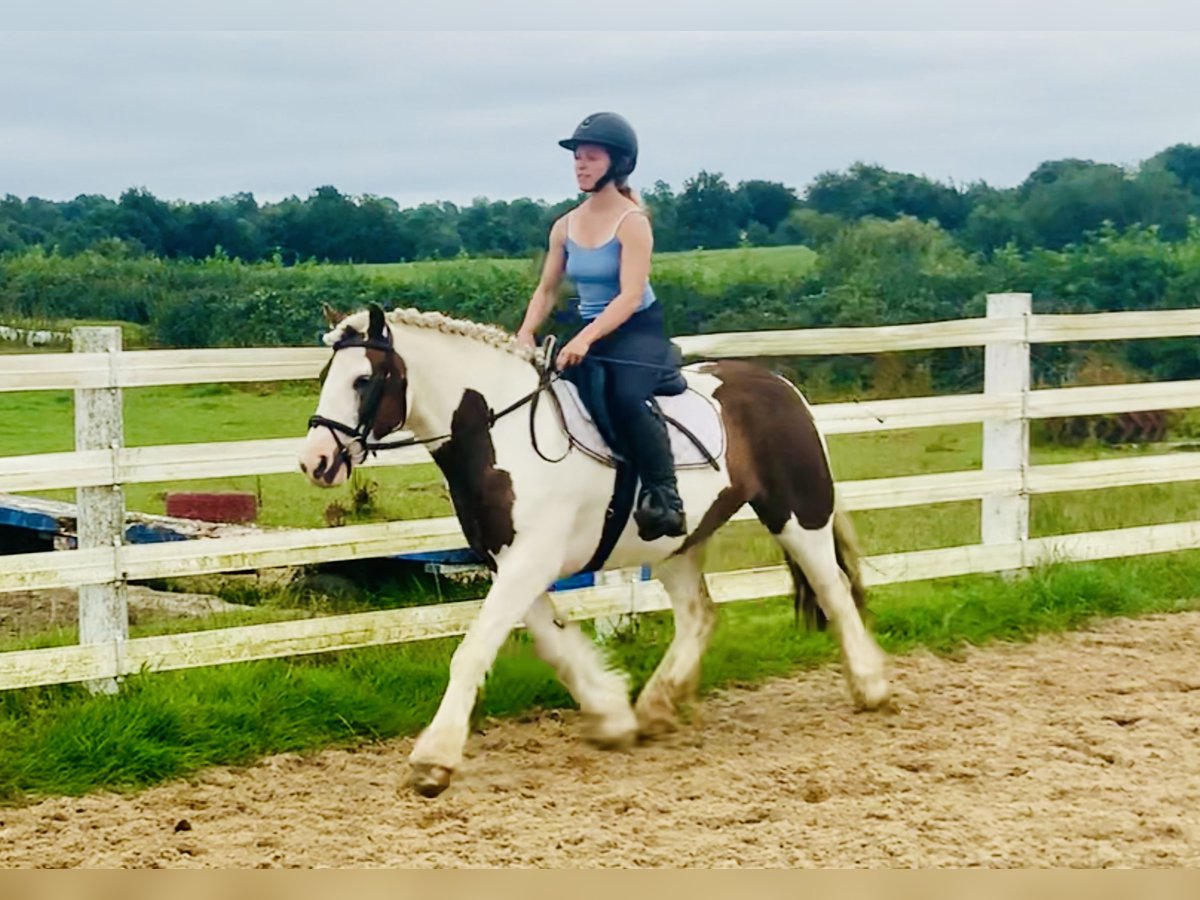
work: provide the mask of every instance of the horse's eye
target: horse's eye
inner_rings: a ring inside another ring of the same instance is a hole
[[[370,382],[370,376],[364,375],[356,378],[353,385],[356,390],[360,390],[365,389]]]

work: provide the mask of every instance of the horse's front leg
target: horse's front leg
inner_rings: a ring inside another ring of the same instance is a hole
[[[446,789],[455,770],[459,767],[468,733],[470,716],[480,687],[505,639],[558,574],[558,567],[547,561],[547,554],[528,547],[523,555],[511,551],[498,568],[493,584],[484,601],[479,615],[469,628],[452,657],[449,682],[435,717],[416,742],[409,758],[412,769],[410,782],[417,792],[428,797],[436,796]]]

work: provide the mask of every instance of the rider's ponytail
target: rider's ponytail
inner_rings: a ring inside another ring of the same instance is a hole
[[[635,203],[638,207],[644,211],[646,210],[645,204],[643,203],[639,193],[633,190],[623,178],[617,181],[616,186],[618,192],[628,199]]]

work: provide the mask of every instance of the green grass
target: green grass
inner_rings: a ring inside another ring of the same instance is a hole
[[[280,385],[194,385],[132,389],[124,392],[125,433],[127,446],[285,438],[303,436],[317,397],[315,383],[291,383]],[[260,495],[261,525],[316,527],[326,524],[325,511],[330,503],[339,503],[353,513],[352,489],[365,478],[379,485],[370,515],[349,515],[348,522],[448,515],[451,507],[440,474],[433,465],[411,467],[364,470],[355,483],[329,490],[314,489],[299,472],[260,476],[242,476],[181,482],[132,484],[125,487],[126,506],[131,510],[159,514],[165,512],[165,494],[168,490],[249,491]],[[0,456],[69,451],[73,446],[73,407],[70,393],[45,391],[0,394],[0,415],[23,423],[21,428],[0,430]],[[38,496],[74,501],[74,490],[37,492]]]
[[[685,272],[698,279],[719,282],[733,275],[765,274],[795,277],[807,273],[817,263],[817,252],[803,246],[784,246],[688,251],[657,254],[653,262],[653,270],[665,276],[678,276]]]
[[[50,794],[78,794],[99,789],[134,789],[216,764],[246,764],[267,753],[305,750],[413,734],[427,723],[444,688],[453,641],[440,641],[131,677],[117,697],[91,696],[78,686],[63,686],[0,693],[0,797],[11,804]],[[887,652],[904,653],[920,646],[951,655],[963,646],[1021,640],[1082,625],[1094,616],[1135,615],[1195,608],[1196,585],[1200,583],[1200,552],[1048,568],[1011,583],[992,576],[883,587],[871,595],[873,627]],[[836,649],[829,635],[795,630],[788,601],[775,599],[723,606],[714,642],[705,662],[702,691],[753,681],[835,661]],[[523,632],[509,639],[485,688],[479,715],[512,717],[532,709],[570,707],[572,703],[547,666],[534,657]],[[664,615],[644,617],[611,645],[614,656],[642,684],[668,642],[672,628]]]
[[[719,281],[731,271],[798,275],[808,271],[816,263],[817,253],[802,245],[781,247],[763,247],[655,253],[652,264],[653,272],[669,277],[688,271],[705,279]],[[367,264],[352,266],[356,271],[400,281],[416,281],[436,272],[452,271],[464,276],[498,270],[510,272],[536,272],[536,262],[529,258],[502,259],[465,258],[445,260],[402,263]]]
[[[450,271],[467,275],[496,271],[515,272],[535,272],[535,263],[532,258],[465,258],[412,262],[363,264],[329,264],[320,267],[332,270],[350,268],[357,272],[403,282],[417,281],[431,274]]]
[[[316,404],[316,381],[260,385],[224,385],[208,384],[127,389],[123,391],[126,446],[293,437],[304,434],[306,421]],[[0,393],[0,413],[21,423],[21,427],[0,430],[0,456],[65,451],[73,449],[73,405],[70,391],[41,391]]]

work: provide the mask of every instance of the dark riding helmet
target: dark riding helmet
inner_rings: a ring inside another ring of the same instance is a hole
[[[625,118],[616,113],[608,112],[599,112],[588,116],[578,125],[571,137],[559,141],[559,145],[573,152],[579,144],[591,143],[603,146],[610,152],[611,162],[609,170],[596,186],[595,191],[614,178],[625,179],[635,170],[638,153],[638,141],[635,131]]]

